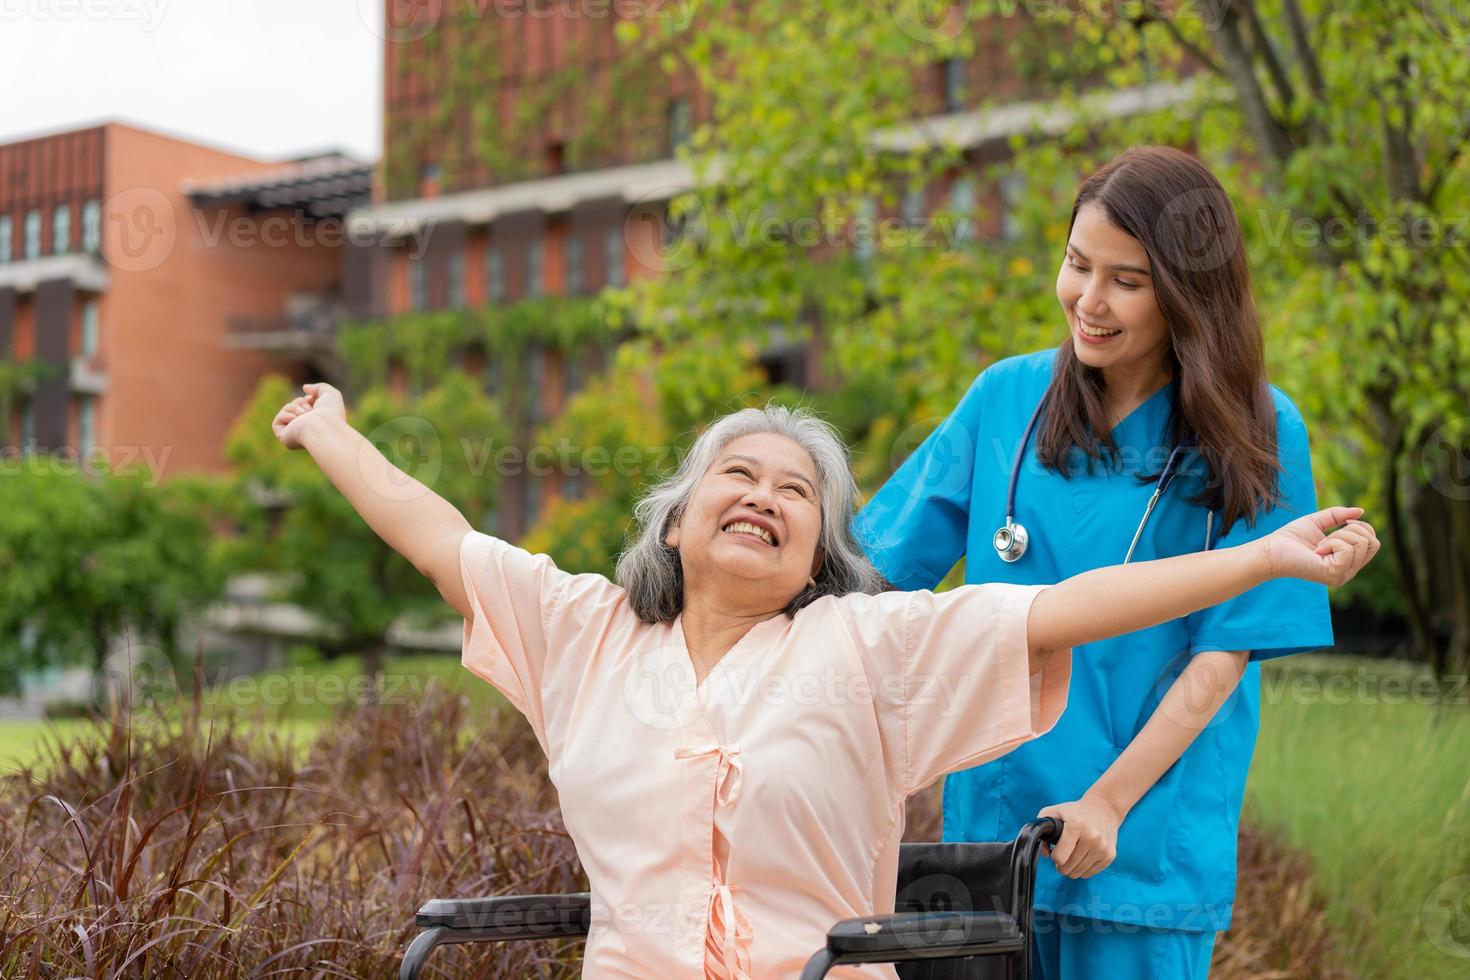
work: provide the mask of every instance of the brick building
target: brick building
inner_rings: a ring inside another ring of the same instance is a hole
[[[414,311],[503,303],[545,293],[587,293],[660,272],[639,256],[658,256],[661,215],[671,192],[693,184],[674,151],[710,113],[710,103],[689,70],[669,76],[654,57],[629,55],[617,42],[615,4],[595,17],[579,8],[549,7],[539,16],[502,16],[495,5],[467,5],[459,17],[437,7],[390,1],[385,28],[385,139],[380,200],[348,216],[357,234],[377,244],[350,250],[347,305],[360,314],[386,319]],[[917,223],[946,201],[973,216],[969,233],[985,238],[1008,235],[1007,187],[981,183],[982,167],[1008,155],[1007,138],[1037,126],[1064,129],[1068,122],[1012,62],[1007,46],[1015,32],[1036,27],[1020,17],[975,21],[976,53],[973,58],[940,60],[918,70],[913,125],[877,135],[879,147],[889,152],[921,152],[941,135],[964,147],[966,163],[933,185],[905,195],[893,214],[875,206],[869,216]],[[577,379],[587,376],[583,351],[533,350],[523,370],[536,381],[532,416],[545,417],[560,411]],[[565,481],[510,475],[495,530],[512,540],[525,530]],[[822,377],[819,351],[773,339],[761,362],[773,380],[817,388]],[[1157,88],[1114,93],[1099,111],[1125,113],[1168,102],[1183,93]],[[982,98],[1007,100],[999,111],[966,109]]]
[[[148,464],[158,479],[189,471],[222,471],[224,435],[265,371],[300,371],[298,354],[259,343],[259,320],[279,320],[311,297],[337,295],[342,254],[312,238],[315,221],[369,199],[370,167],[335,155],[284,164],[261,161],[116,122],[0,144],[0,361],[4,361],[0,441],[5,447],[122,467]],[[294,193],[304,181],[317,196]],[[336,183],[323,190],[318,183],[325,174]],[[274,238],[267,218],[281,227]]]

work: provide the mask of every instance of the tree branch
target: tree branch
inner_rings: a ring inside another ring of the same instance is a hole
[[[1433,207],[1448,177],[1453,171],[1470,146],[1470,123],[1467,123],[1454,140],[1449,153],[1444,161],[1431,178],[1424,192],[1425,203]]]
[[[1419,184],[1417,158],[1410,133],[1412,122],[1412,111],[1407,92],[1407,80],[1410,68],[1407,58],[1402,55],[1396,62],[1397,73],[1392,83],[1394,100],[1403,117],[1400,125],[1393,125],[1389,110],[1389,99],[1379,98],[1380,112],[1384,133],[1384,146],[1387,168],[1388,188],[1391,199],[1397,202],[1422,202],[1424,198]]]
[[[1297,59],[1302,66],[1308,87],[1314,98],[1319,99],[1325,98],[1325,84],[1316,55],[1309,38],[1306,24],[1298,0],[1284,0],[1284,6],[1289,32]]]
[[[1281,102],[1283,112],[1289,115],[1296,102],[1296,93],[1288,74],[1282,64],[1268,34],[1257,13],[1253,0],[1237,0],[1236,5],[1244,12],[1244,18],[1252,36],[1253,43],[1271,78],[1273,85]]]
[[[1152,23],[1160,24],[1175,42],[1192,57],[1205,66],[1207,70],[1221,77],[1225,77],[1224,68],[1203,49],[1185,37],[1172,17],[1147,14],[1136,19],[1135,24],[1141,29]]]
[[[1222,57],[1224,73],[1234,88],[1246,120],[1268,161],[1279,171],[1284,169],[1294,152],[1293,144],[1285,128],[1271,112],[1254,71],[1249,52],[1241,34],[1240,15],[1228,0],[1204,0],[1205,6],[1218,22],[1217,41]]]

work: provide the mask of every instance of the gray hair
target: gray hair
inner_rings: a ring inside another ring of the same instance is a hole
[[[762,408],[747,408],[721,417],[701,433],[674,473],[657,482],[635,505],[633,540],[617,561],[616,581],[627,590],[633,611],[646,623],[670,622],[680,614],[685,602],[683,574],[678,549],[669,547],[664,540],[670,528],[680,520],[700,480],[727,444],[746,435],[769,433],[784,436],[801,446],[815,463],[821,522],[819,545],[824,555],[822,564],[812,577],[815,582],[796,595],[783,611],[789,616],[822,596],[882,592],[884,580],[862,551],[850,527],[859,497],[847,447],[833,426],[804,409],[768,404]]]

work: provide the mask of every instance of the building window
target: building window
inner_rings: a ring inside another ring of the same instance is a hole
[[[39,209],[32,209],[26,213],[24,229],[24,258],[31,259],[39,257],[41,250],[41,223],[42,217]]]
[[[422,258],[411,255],[408,260],[409,264],[409,304],[411,310],[418,311],[427,309],[427,295],[426,266]]]
[[[609,286],[623,286],[626,281],[623,230],[621,226],[605,229],[602,241],[605,283]]]
[[[100,201],[90,200],[84,204],[82,220],[83,224],[83,249],[88,252],[94,253],[100,250],[101,238],[101,212]]]
[[[99,344],[99,301],[91,300],[83,306],[82,317],[81,354],[88,357],[94,356],[97,352]]]
[[[526,472],[522,482],[523,490],[523,509],[522,534],[527,534],[534,526],[540,517],[540,479]]]
[[[20,441],[22,450],[30,451],[35,448],[35,431],[34,408],[32,401],[28,398],[23,407],[21,415],[21,428]]]
[[[584,497],[585,474],[579,472],[563,474],[561,482],[561,497],[567,501],[581,501]]]
[[[876,214],[876,206],[874,200],[867,195],[859,200],[853,222],[853,241],[854,253],[858,260],[865,262],[872,259],[876,246],[877,231],[875,218]]]
[[[541,296],[544,291],[544,240],[537,238],[531,242],[527,251],[526,266],[526,272],[527,278],[525,291],[527,296]]]
[[[491,352],[486,361],[486,365],[483,377],[483,385],[485,394],[493,398],[500,394],[504,385],[504,367],[500,358]]]
[[[957,215],[956,240],[962,242],[974,240],[975,235],[975,225],[974,212],[976,204],[975,186],[973,179],[967,176],[956,179],[950,188],[950,206]]]
[[[96,408],[96,398],[91,396],[80,399],[80,405],[78,439],[78,453],[82,455],[90,453],[95,446]]]
[[[961,58],[953,57],[944,60],[941,64],[944,111],[951,113],[960,111],[964,105],[965,61]]]
[[[542,409],[546,374],[545,367],[546,353],[540,346],[530,346],[526,352],[526,401],[527,417],[531,422],[540,421],[543,417]]]
[[[499,302],[505,299],[505,278],[504,259],[501,249],[495,246],[489,246],[486,250],[484,264],[484,273],[485,295],[490,302]]]
[[[923,222],[925,214],[925,207],[924,192],[922,187],[910,187],[905,192],[901,206],[901,217],[905,225],[909,227],[917,227]]]
[[[564,400],[569,400],[584,386],[586,379],[586,373],[584,369],[584,358],[579,352],[568,350],[563,353],[563,386]]]
[[[569,235],[565,240],[565,267],[566,293],[570,295],[581,294],[584,289],[584,264],[581,238],[576,235]]]
[[[687,99],[679,97],[670,100],[667,109],[667,119],[669,139],[669,154],[672,156],[677,148],[689,140],[690,132],[690,107]]]
[[[457,250],[449,256],[447,275],[447,300],[449,307],[457,309],[463,307],[465,296],[465,276],[464,255],[462,250]]]
[[[52,253],[58,255],[65,254],[70,251],[71,230],[71,212],[68,204],[60,204],[53,211],[53,218]]]
[[[1026,181],[1023,173],[1016,171],[1009,171],[1000,179],[999,190],[1002,205],[1001,214],[1001,233],[1004,240],[1014,241],[1021,236],[1022,228],[1019,211],[1025,191]]]
[[[790,341],[782,328],[773,333],[772,341],[758,357],[758,364],[765,372],[771,385],[786,385],[806,391],[808,374],[808,346]]]
[[[13,219],[8,215],[0,216],[0,263],[6,263],[12,260]]]

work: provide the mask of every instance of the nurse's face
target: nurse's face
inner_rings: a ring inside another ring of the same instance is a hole
[[[1169,346],[1169,332],[1157,302],[1148,254],[1140,242],[1107,220],[1105,211],[1097,204],[1085,204],[1078,210],[1056,284],[1057,296],[1069,323],[1075,353],[1082,363],[1104,370],[1117,369],[1151,371],[1162,366]]]
[[[722,449],[698,485],[679,525],[669,531],[666,542],[679,548],[686,580],[693,588],[705,582],[738,580],[743,597],[782,607],[806,586],[817,565],[821,519],[816,467],[804,449],[784,436],[762,433],[733,439]]]

